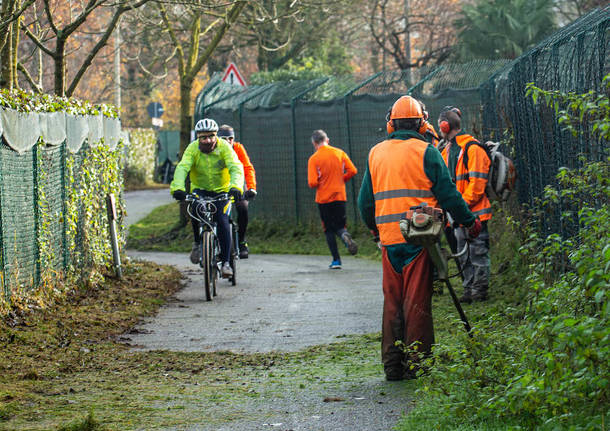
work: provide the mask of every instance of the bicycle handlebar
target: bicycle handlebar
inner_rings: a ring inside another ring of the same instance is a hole
[[[229,200],[231,198],[228,193],[224,192],[213,197],[207,196],[200,196],[195,193],[186,194],[185,201],[190,202],[194,202],[200,200],[202,200],[208,202],[213,202],[225,200]]]

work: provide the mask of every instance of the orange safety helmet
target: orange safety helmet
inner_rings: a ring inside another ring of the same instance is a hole
[[[415,119],[419,118],[421,121],[420,127],[418,131],[420,134],[425,132],[425,122],[423,121],[424,115],[420,104],[417,100],[410,96],[401,96],[393,105],[390,111],[388,111],[386,118],[387,123],[386,126],[388,134],[392,134],[395,130],[393,120],[398,119]]]

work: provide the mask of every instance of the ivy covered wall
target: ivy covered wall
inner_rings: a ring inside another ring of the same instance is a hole
[[[101,270],[112,265],[113,258],[108,226],[106,195],[114,194],[117,204],[119,246],[124,246],[125,238],[122,221],[124,212],[122,197],[125,156],[124,146],[119,137],[120,127],[115,109],[109,105],[94,106],[82,101],[43,95],[34,95],[22,92],[0,92],[0,112],[2,139],[0,146],[0,315],[10,309],[44,304],[50,298],[62,295],[77,285],[86,284],[93,287],[101,278]],[[41,131],[32,138],[33,145],[23,145],[32,129]],[[57,132],[65,125],[64,134]]]

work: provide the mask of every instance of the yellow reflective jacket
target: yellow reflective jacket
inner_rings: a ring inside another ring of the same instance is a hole
[[[189,144],[175,170],[173,180],[170,186],[170,194],[177,190],[185,190],[186,175],[190,175],[190,191],[200,189],[212,192],[226,192],[233,187],[243,192],[244,176],[243,166],[229,143],[221,138],[217,138],[217,144],[213,151],[207,154],[199,151],[199,141],[195,140]]]

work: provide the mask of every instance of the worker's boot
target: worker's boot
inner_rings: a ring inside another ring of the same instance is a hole
[[[464,293],[459,299],[459,302],[464,303],[472,303],[473,301],[472,293],[470,289],[466,289],[465,288]]]
[[[475,290],[473,289],[471,296],[471,300],[474,302],[480,302],[485,301],[489,298],[488,297],[487,289],[479,289]]]

